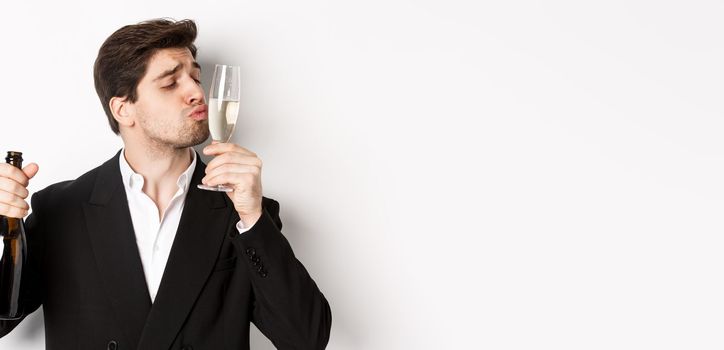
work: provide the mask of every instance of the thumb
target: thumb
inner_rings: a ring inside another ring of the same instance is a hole
[[[37,173],[39,169],[39,166],[35,163],[31,163],[27,165],[22,169],[22,170],[28,178],[28,179],[32,179]]]

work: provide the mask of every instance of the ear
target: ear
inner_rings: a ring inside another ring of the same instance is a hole
[[[112,97],[109,102],[110,108],[114,118],[119,124],[119,126],[124,126],[129,127],[134,125],[135,121],[135,110],[133,104],[129,102],[127,97]]]

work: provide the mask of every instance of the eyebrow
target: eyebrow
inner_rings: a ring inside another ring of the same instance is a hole
[[[175,67],[169,70],[164,71],[164,72],[153,80],[154,82],[162,79],[166,77],[174,74],[182,67],[182,63],[178,63]],[[195,61],[192,63],[193,67],[194,67],[200,70],[201,68],[198,62]]]

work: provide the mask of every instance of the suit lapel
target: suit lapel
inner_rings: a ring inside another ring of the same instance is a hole
[[[100,167],[89,202],[84,204],[84,214],[92,248],[103,285],[128,341],[133,345],[128,348],[135,348],[138,343],[149,311],[151,307],[151,303],[137,246],[125,192],[119,168],[119,153]]]
[[[198,296],[211,273],[223,242],[225,232],[229,229],[233,211],[226,206],[225,193],[200,190],[196,186],[204,175],[205,166],[197,155],[197,163],[187,195],[178,229],[162,279],[157,296],[148,316],[138,347],[141,350],[151,350],[168,349],[181,329]]]

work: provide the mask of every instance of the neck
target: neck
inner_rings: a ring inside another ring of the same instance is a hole
[[[181,174],[188,168],[192,161],[192,154],[193,150],[189,147],[178,149],[168,149],[164,152],[154,151],[140,147],[127,144],[123,155],[133,171],[142,175],[144,179],[143,191],[156,205],[158,212],[159,220],[162,220],[166,209],[170,201],[178,189],[177,181]]]
[[[135,172],[143,175],[145,184],[143,189],[156,188],[170,186],[175,186],[179,176],[188,168],[192,160],[192,151],[189,147],[177,149],[167,149],[162,151],[145,148],[127,144],[124,151],[124,155],[128,163]]]

